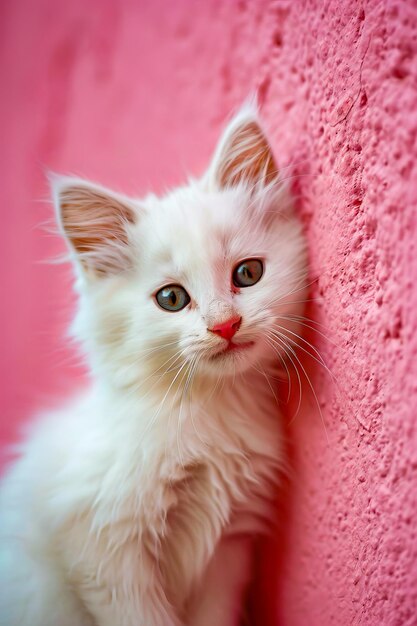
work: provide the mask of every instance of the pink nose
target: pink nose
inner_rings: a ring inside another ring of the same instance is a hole
[[[242,317],[235,317],[228,320],[213,327],[208,329],[209,331],[214,333],[225,339],[230,340],[240,328]]]

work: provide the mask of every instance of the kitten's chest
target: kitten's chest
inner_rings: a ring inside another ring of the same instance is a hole
[[[275,406],[253,395],[223,394],[221,398],[213,399],[209,402],[184,403],[170,408],[165,416],[162,411],[153,429],[147,429],[146,436],[138,437],[138,445],[128,447],[125,443],[127,436],[122,437],[117,462],[111,470],[111,483],[118,486],[118,519],[135,520],[140,533],[151,527],[155,533],[162,536],[167,532],[168,523],[179,517],[184,518],[189,511],[191,518],[197,510],[211,520],[210,525],[217,528],[229,523],[234,512],[250,505],[258,495],[266,494],[276,480],[276,470],[282,462],[280,425]],[[113,498],[109,503],[111,511],[115,512],[115,503]],[[129,455],[121,454],[126,449],[131,451]],[[107,502],[106,493],[102,502]]]
[[[252,413],[250,404],[248,414],[242,408],[238,414],[228,407],[213,406],[209,412],[205,406],[199,413],[199,407],[190,407],[190,413],[181,426],[181,437],[171,438],[160,466],[160,484],[170,504],[167,517],[185,517],[184,511],[198,510],[213,528],[226,527],[240,511],[248,511],[258,507],[258,500],[269,495],[277,478],[277,471],[282,461],[280,428],[278,420],[266,414]]]
[[[62,543],[71,547],[70,554],[66,553],[65,558],[76,570],[81,562],[94,563],[98,554],[116,554],[123,560],[123,555],[130,546],[137,546],[140,557],[136,567],[143,567],[145,555],[151,567],[156,563],[163,579],[163,585],[167,594],[179,607],[183,606],[221,539],[225,534],[258,532],[260,521],[266,517],[280,459],[278,423],[259,417],[255,425],[242,418],[242,414],[237,415],[204,411],[197,413],[197,407],[193,407],[193,416],[185,414],[178,434],[167,429],[151,433],[149,441],[144,443],[143,456],[138,464],[136,455],[117,455],[119,462],[110,468],[105,478],[106,489],[102,488],[93,508],[63,530]],[[113,571],[120,572],[120,567],[116,564]],[[80,532],[80,523],[85,531]]]
[[[165,580],[166,592],[171,597],[185,601],[223,536],[244,533],[251,534],[261,531],[270,512],[272,494],[277,475],[275,461],[269,453],[263,456],[237,436],[224,432],[221,441],[217,432],[216,437],[203,439],[200,432],[199,446],[196,441],[182,455],[184,464],[176,463],[172,466],[170,478],[162,480],[166,501],[169,505],[163,515],[156,518],[160,525],[161,548],[157,556]],[[150,527],[155,528],[155,522],[149,521]]]

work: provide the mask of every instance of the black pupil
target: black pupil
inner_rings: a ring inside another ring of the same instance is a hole
[[[169,302],[171,306],[175,306],[177,303],[177,295],[174,290],[171,290],[168,296]]]
[[[252,279],[253,277],[253,275],[251,271],[248,266],[249,265],[244,265],[242,268],[242,272],[244,277],[248,279]]]

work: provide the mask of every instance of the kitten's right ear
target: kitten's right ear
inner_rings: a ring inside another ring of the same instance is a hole
[[[278,171],[271,148],[260,122],[256,102],[252,100],[244,105],[227,126],[219,142],[208,172],[208,179],[211,184],[219,189],[223,189],[245,183],[251,190],[257,186],[267,186],[275,182],[278,178]]]
[[[51,174],[49,178],[58,221],[65,237],[85,273],[91,277],[100,277],[119,273],[130,268],[132,263],[129,239],[129,228],[137,222],[137,209],[131,200],[97,185],[77,178],[61,176]]]

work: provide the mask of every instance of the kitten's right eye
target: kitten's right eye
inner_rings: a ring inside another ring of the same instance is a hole
[[[162,288],[156,293],[155,298],[160,307],[168,311],[176,312],[181,310],[189,304],[190,298],[185,289],[179,285],[169,285]]]

